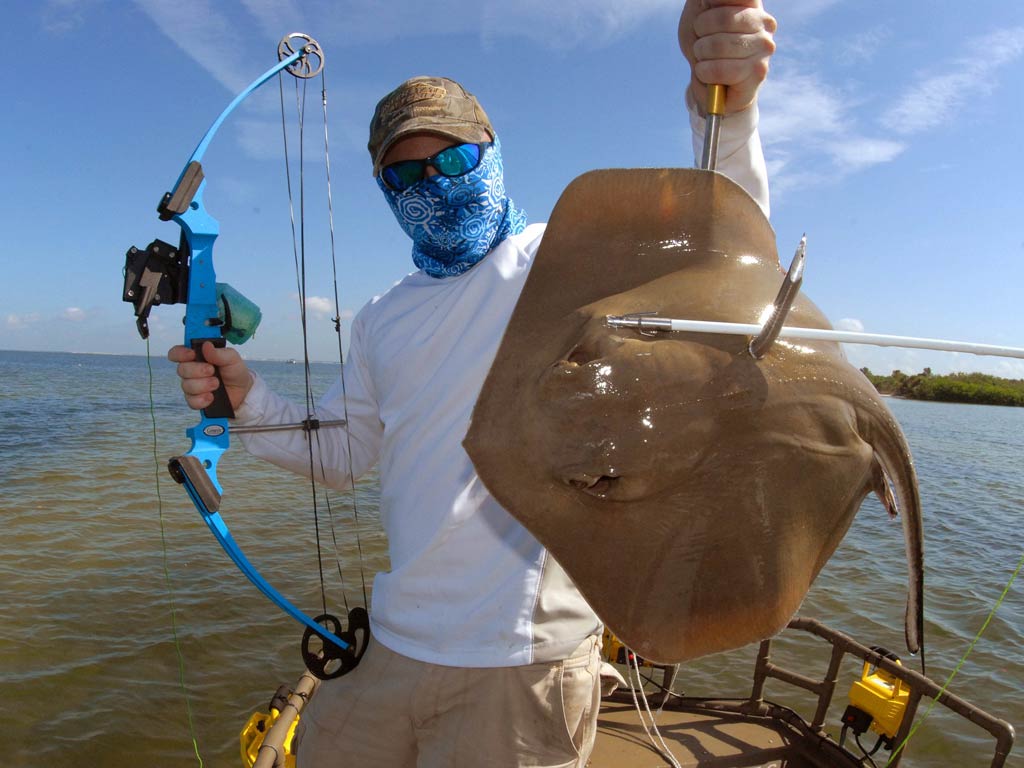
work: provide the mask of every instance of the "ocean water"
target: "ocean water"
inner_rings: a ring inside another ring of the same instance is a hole
[[[205,766],[238,766],[238,732],[250,713],[264,707],[279,684],[295,682],[301,670],[300,627],[264,599],[228,561],[179,487],[166,476],[165,459],[188,449],[184,429],[196,420],[181,402],[172,365],[154,354],[152,411],[146,358],[0,351],[0,678],[3,682],[6,766],[195,766],[188,709]],[[942,683],[962,659],[1024,553],[1024,409],[889,401],[915,452],[925,507],[927,661],[930,676]],[[310,487],[233,449],[222,461],[223,515],[241,546],[268,580],[311,615],[322,606]],[[903,610],[906,576],[901,529],[870,499],[800,610],[871,645],[884,645],[917,666],[903,651]],[[952,692],[1019,726],[1024,722],[1024,579],[1015,584],[949,687]],[[344,597],[361,604],[361,582],[387,566],[386,545],[377,517],[378,490],[371,476],[354,493],[358,525],[348,496],[318,499],[327,606],[337,611]],[[992,744],[987,734],[935,709],[913,739],[903,766],[988,766]],[[746,696],[756,647],[686,664],[676,687],[691,695]],[[275,388],[301,398],[302,365],[253,363]],[[809,661],[812,676],[824,674],[826,662],[816,646],[783,640],[777,658],[792,665]],[[337,373],[332,365],[313,365],[314,387],[321,392]],[[769,680],[767,698],[799,706],[801,699]],[[837,734],[847,683],[841,682],[829,728]],[[1024,746],[1019,746],[1008,765],[1024,766]],[[852,664],[842,675],[851,683],[861,670]],[[364,554],[362,568],[356,550],[356,531]]]

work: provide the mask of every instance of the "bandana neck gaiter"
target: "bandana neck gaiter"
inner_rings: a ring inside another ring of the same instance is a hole
[[[461,177],[448,178],[438,174],[426,178],[404,191],[389,190],[378,177],[377,181],[399,224],[413,241],[412,257],[415,265],[431,277],[442,278],[463,274],[484,258],[490,251],[508,236],[522,232],[526,225],[526,216],[506,195],[503,179],[503,168],[499,143],[496,137],[494,143],[486,149],[478,167]]]

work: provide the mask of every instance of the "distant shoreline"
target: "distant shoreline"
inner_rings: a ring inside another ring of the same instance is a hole
[[[876,375],[866,368],[861,368],[862,372],[881,395],[914,400],[1024,407],[1024,380],[1003,378],[979,373],[959,373],[944,375],[934,375],[928,367],[922,373],[908,375],[898,370],[886,375]]]
[[[143,352],[93,352],[89,351],[47,350],[0,349],[0,354],[65,355],[111,357],[125,357],[146,359],[147,355]],[[302,363],[294,358],[275,358],[245,357],[246,362],[293,363]],[[310,365],[338,365],[338,360],[311,360]],[[154,360],[166,360],[165,354],[161,353],[148,356]]]
[[[1007,379],[980,373],[955,373],[935,376],[928,367],[918,374],[906,374],[898,369],[887,375],[876,375],[867,368],[861,368],[862,372],[882,396],[925,401],[1024,407],[1024,379]],[[145,360],[147,355],[128,353],[98,353],[94,352],[0,349],[0,354],[63,355],[106,357],[124,357]],[[258,364],[290,364],[296,361],[289,358],[247,358],[247,362]],[[326,365],[337,366],[337,361],[310,361],[311,365],[322,366]],[[163,355],[151,357],[154,363],[169,363]]]

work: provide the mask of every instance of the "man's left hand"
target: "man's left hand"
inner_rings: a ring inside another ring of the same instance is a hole
[[[777,21],[763,9],[761,0],[687,0],[680,19],[678,34],[680,47],[691,66],[690,89],[698,107],[703,114],[708,84],[726,85],[725,115],[744,110],[754,103],[759,88],[768,75],[770,57],[776,51],[773,36],[777,28]]]

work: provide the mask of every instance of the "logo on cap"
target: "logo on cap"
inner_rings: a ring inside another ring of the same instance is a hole
[[[442,99],[447,96],[447,91],[442,87],[426,83],[417,83],[393,95],[381,108],[381,114],[385,114],[398,111],[416,102]]]

